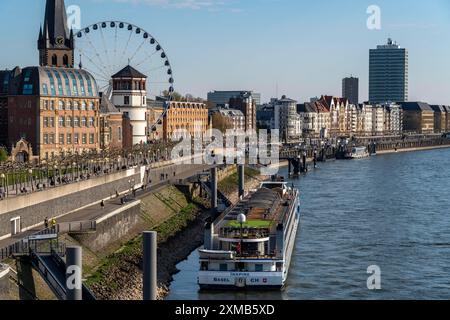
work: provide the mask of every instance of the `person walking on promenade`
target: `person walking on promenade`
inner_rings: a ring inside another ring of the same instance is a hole
[[[48,217],[45,217],[44,222],[45,229],[48,229],[49,227],[49,222]]]
[[[54,218],[52,218],[50,222],[50,225],[53,230],[57,229],[56,228],[56,219]]]
[[[104,200],[102,200],[100,204],[102,209],[104,209],[105,205]]]

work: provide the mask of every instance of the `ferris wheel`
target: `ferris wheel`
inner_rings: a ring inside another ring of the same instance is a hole
[[[134,24],[118,21],[103,21],[91,25],[80,30],[76,33],[75,62],[93,75],[97,82],[100,91],[110,98],[112,93],[112,81],[110,77],[128,65],[136,69],[147,76],[147,97],[151,100],[157,100],[162,96],[171,101],[174,90],[173,71],[167,54],[160,43],[148,32]],[[157,124],[159,124],[167,111],[166,107],[151,130],[155,130]]]

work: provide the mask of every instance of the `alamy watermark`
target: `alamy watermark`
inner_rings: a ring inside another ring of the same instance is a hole
[[[234,130],[228,130],[224,133],[216,129],[210,129],[206,133],[202,134],[198,132],[192,135],[186,130],[180,129],[175,131],[172,140],[178,142],[171,152],[171,159],[178,164],[204,164],[209,165],[220,164],[259,165],[261,174],[264,175],[275,175],[279,172],[280,149],[279,130],[271,130],[270,137],[267,130],[252,131]]]
[[[381,30],[381,9],[379,6],[375,5],[370,5],[367,9],[366,13],[370,15],[367,19],[367,28],[370,30]]]
[[[76,265],[72,265],[67,267],[66,272],[66,288],[69,290],[81,290],[82,288],[82,271],[80,267]]]
[[[372,265],[367,268],[367,273],[371,275],[367,278],[367,288],[370,290],[381,290],[381,269],[378,265]]]
[[[66,11],[67,15],[67,25],[69,29],[78,30],[82,29],[81,28],[81,8],[77,5],[70,5],[67,9]]]

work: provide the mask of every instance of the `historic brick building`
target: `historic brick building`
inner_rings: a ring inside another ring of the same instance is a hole
[[[7,146],[12,148],[18,140],[23,139],[32,144],[33,154],[42,158],[47,158],[69,152],[73,153],[99,149],[99,96],[94,78],[87,71],[65,68],[43,67],[28,67],[22,70],[17,67],[14,71],[14,76],[11,80],[8,97],[8,137]]]
[[[4,144],[14,156],[18,151],[13,149],[18,145],[32,146],[26,150],[21,150],[22,155],[20,160],[29,160],[33,155],[42,159],[67,153],[73,153],[100,149],[99,125],[99,108],[100,100],[96,82],[92,75],[85,70],[73,68],[73,58],[74,46],[73,33],[67,29],[64,0],[47,0],[44,24],[40,29],[38,43],[40,66],[21,68],[17,67],[11,71],[1,71],[0,76],[1,85],[0,94],[0,121],[2,128],[0,135],[0,144]],[[32,150],[32,154],[28,154],[28,150]]]
[[[118,110],[106,96],[102,96],[100,107],[100,148],[103,149],[117,150],[121,149],[125,150],[129,150],[133,147],[132,136],[132,127],[129,117]]]
[[[208,128],[208,109],[204,103],[184,102],[177,102],[173,101],[171,102],[167,102],[167,111],[164,118],[163,125],[163,132],[164,140],[173,139],[177,130],[184,130],[192,136],[196,133],[204,133]]]
[[[427,103],[419,102],[399,102],[403,110],[403,127],[404,131],[408,132],[427,133],[433,133],[435,121],[434,116],[434,111]]]
[[[230,109],[234,109],[239,110],[244,114],[245,118],[245,130],[256,130],[256,101],[253,97],[251,92],[241,92],[240,94],[230,99],[229,104]]]

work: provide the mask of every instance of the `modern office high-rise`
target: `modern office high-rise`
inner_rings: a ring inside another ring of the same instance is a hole
[[[347,77],[342,80],[342,96],[343,98],[347,98],[351,104],[358,105],[359,101],[359,79],[355,77]]]
[[[377,46],[377,49],[370,49],[369,74],[369,101],[372,103],[399,102],[408,101],[408,53],[407,49],[401,47],[389,38],[387,44]]]
[[[231,98],[238,97],[236,96],[240,96],[243,94],[250,93],[253,99],[256,103],[256,105],[261,105],[261,95],[262,94],[251,91],[239,90],[241,91],[217,91],[209,92],[207,98],[208,102],[211,106],[212,107],[216,107],[217,105],[221,105],[228,104]]]

